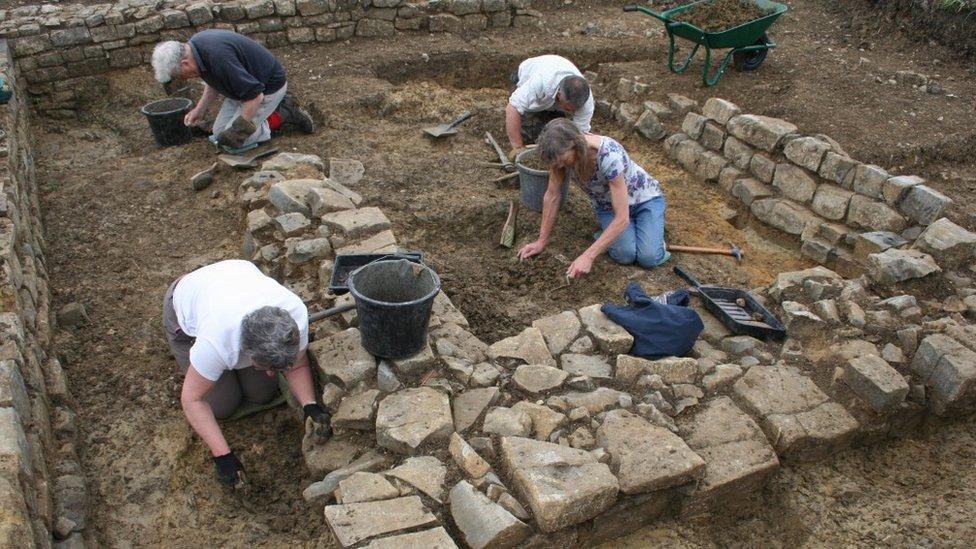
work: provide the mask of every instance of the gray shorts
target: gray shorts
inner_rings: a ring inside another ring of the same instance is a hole
[[[250,367],[238,370],[229,370],[224,372],[204,399],[210,406],[216,418],[223,419],[231,416],[242,402],[261,404],[269,402],[277,396],[280,389],[276,376],[268,376],[263,372]],[[179,279],[171,284],[164,297],[162,311],[163,327],[171,352],[177,363],[180,374],[185,375],[190,365],[189,353],[195,339],[185,334],[179,326],[173,302],[173,294]]]

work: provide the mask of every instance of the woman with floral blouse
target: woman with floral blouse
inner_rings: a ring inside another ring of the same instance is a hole
[[[549,167],[549,183],[544,197],[540,235],[537,240],[523,247],[518,253],[519,259],[526,259],[541,253],[548,244],[558,210],[565,170],[572,170],[573,178],[589,196],[602,230],[596,241],[574,260],[566,272],[569,277],[580,277],[590,272],[594,260],[606,250],[616,263],[627,264],[635,263],[647,268],[655,267],[667,261],[670,255],[666,250],[664,240],[664,215],[666,206],[659,182],[638,165],[632,161],[620,143],[610,137],[583,133],[567,119],[561,118],[548,122],[538,138],[538,155]]]

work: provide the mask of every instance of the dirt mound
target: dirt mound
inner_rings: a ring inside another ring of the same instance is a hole
[[[713,2],[699,5],[675,16],[674,20],[688,23],[698,27],[708,32],[717,32],[732,28],[767,15],[768,11],[759,8],[755,3],[741,0],[714,0]]]

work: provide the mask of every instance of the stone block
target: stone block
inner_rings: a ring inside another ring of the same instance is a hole
[[[734,137],[726,137],[723,149],[724,156],[737,168],[744,170],[748,170],[754,153],[753,149],[749,145]]]
[[[335,535],[342,547],[351,547],[361,542],[383,535],[436,523],[437,519],[423,504],[418,496],[409,496],[389,500],[326,506],[324,511],[326,523]]]
[[[528,537],[533,532],[528,526],[499,505],[480,492],[466,481],[461,481],[450,491],[450,508],[451,514],[468,547],[475,549],[515,547]]]
[[[674,152],[674,159],[686,170],[693,173],[696,171],[698,162],[700,157],[705,151],[703,147],[696,141],[690,138],[679,142],[675,145]]]
[[[802,234],[808,225],[819,223],[818,218],[805,208],[791,201],[777,198],[769,198],[754,201],[750,206],[750,211],[761,221],[789,234],[798,235]]]
[[[727,166],[727,162],[723,156],[707,150],[700,153],[694,172],[695,175],[704,180],[709,181],[716,181],[720,175],[722,170]]]
[[[489,388],[473,389],[469,390],[462,393],[453,399],[453,416],[455,427],[457,432],[462,433],[466,432],[481,416],[488,407],[496,402],[498,398],[499,392],[496,387],[487,387]]]
[[[945,267],[960,267],[973,264],[976,257],[976,235],[945,218],[940,218],[932,223],[922,231],[912,248],[929,254],[934,257],[939,265]]]
[[[925,180],[917,176],[897,176],[891,177],[885,181],[882,187],[882,193],[884,201],[892,207],[896,207],[913,186],[924,184]]]
[[[540,330],[552,356],[560,356],[579,335],[582,325],[575,311],[565,311],[560,313],[539,319],[532,322],[532,326]]]
[[[346,429],[370,431],[374,426],[375,409],[379,391],[374,388],[360,393],[346,396],[342,399],[336,412],[332,417],[332,426],[337,429]]]
[[[350,238],[371,235],[390,228],[390,222],[381,209],[374,207],[367,207],[351,210],[347,210],[329,213],[321,217],[322,223],[333,230],[341,233]]]
[[[611,354],[617,354],[629,352],[634,340],[633,336],[622,327],[609,319],[602,312],[600,303],[579,309],[579,315],[586,330],[593,338],[604,352]]]
[[[397,498],[401,493],[387,480],[382,475],[374,473],[361,471],[352,474],[339,482],[336,496],[339,503],[346,504],[385,500]]]
[[[801,168],[787,163],[782,163],[777,165],[773,180],[773,185],[781,190],[783,195],[799,203],[807,203],[811,201],[817,189],[817,184],[814,178],[807,172]]]
[[[846,189],[852,189],[854,176],[858,163],[854,160],[848,157],[834,152],[828,151],[825,155],[818,172],[821,177],[836,183]]]
[[[726,166],[719,174],[718,182],[721,188],[725,191],[731,193],[736,182],[748,176],[738,169],[732,166]]]
[[[699,114],[692,112],[688,112],[683,121],[681,127],[682,132],[689,136],[690,138],[698,140],[704,128],[707,119]]]
[[[801,137],[789,141],[784,148],[784,154],[788,160],[801,167],[816,173],[819,169],[826,154],[830,149],[830,144],[814,137]]]
[[[772,187],[761,182],[753,178],[740,179],[733,184],[731,190],[731,194],[740,200],[747,206],[751,205],[754,201],[776,195],[775,191]]]
[[[861,398],[877,411],[882,412],[890,412],[903,401],[909,392],[909,386],[900,373],[892,367],[883,358],[873,355],[866,355],[850,359],[843,371],[842,380]]]
[[[854,193],[835,185],[823,184],[818,187],[811,206],[812,210],[816,213],[830,220],[841,220],[846,217],[849,203]]]
[[[317,340],[309,344],[308,350],[323,375],[337,378],[348,388],[375,375],[376,367],[376,362],[374,357],[362,347],[360,331],[355,328],[351,328],[323,339]]]
[[[464,473],[469,478],[476,479],[481,478],[488,474],[491,470],[491,466],[479,455],[469,443],[456,433],[452,433],[449,440],[448,450],[457,465]]]
[[[549,351],[541,331],[535,327],[528,327],[519,334],[499,341],[488,347],[487,354],[492,360],[505,359],[511,359],[523,362],[527,364],[540,364],[550,366],[557,366]]]
[[[925,338],[919,345],[911,365],[912,369],[929,389],[931,409],[939,416],[949,416],[967,414],[976,410],[976,353],[961,344],[955,340],[942,334],[934,334]]]
[[[876,165],[864,164],[859,164],[855,169],[853,181],[853,190],[858,193],[873,198],[878,199],[882,198],[882,191],[884,183],[890,176],[885,170]]]
[[[899,232],[907,226],[907,222],[903,216],[883,202],[861,195],[855,195],[850,200],[847,219],[848,223],[857,227],[870,230]]]
[[[603,356],[575,354],[567,353],[561,357],[561,364],[562,370],[572,376],[584,376],[595,379],[608,379],[613,377],[613,369]]]
[[[377,444],[394,452],[405,454],[415,453],[424,444],[436,442],[445,442],[454,428],[449,399],[444,393],[429,387],[423,387],[412,389],[404,389],[386,397],[380,402],[376,422]]]
[[[615,410],[608,413],[597,432],[597,443],[610,454],[610,464],[619,481],[620,491],[627,494],[636,494],[665,489],[691,482],[704,476],[705,461],[690,449],[681,438],[664,428],[652,425],[644,419],[624,410]]]
[[[676,383],[694,383],[698,370],[698,362],[692,358],[673,357],[665,358],[653,361],[629,355],[621,354],[617,356],[615,377],[619,382],[629,385],[635,383],[642,375],[655,374],[660,375],[665,383],[671,384]]]
[[[778,470],[779,462],[775,452],[758,425],[729,398],[722,396],[707,402],[688,424],[681,429],[681,434],[690,448],[706,461],[705,475],[691,496],[689,507],[694,510],[712,504],[717,508],[723,505],[733,505],[749,494],[758,491],[769,477]]]
[[[501,442],[501,461],[508,472],[517,491],[529,505],[538,526],[543,532],[551,533],[593,518],[610,508],[616,500],[619,489],[618,481],[606,464],[598,462],[590,452],[566,447],[555,444],[518,437],[502,437]]]
[[[908,242],[896,233],[888,231],[874,231],[859,234],[855,237],[853,251],[855,257],[862,260],[866,260],[869,255],[882,252],[890,248],[900,247]]]
[[[859,424],[843,407],[829,399],[812,381],[793,368],[784,366],[767,367],[763,366],[754,366],[734,384],[733,390],[736,402],[753,415],[759,418],[764,432],[780,456],[805,460],[818,459],[849,443]]]
[[[532,394],[544,393],[560,387],[568,376],[567,372],[561,369],[541,364],[523,364],[518,367],[513,375],[512,379],[516,386],[523,391]]]
[[[721,126],[713,122],[706,122],[699,137],[701,144],[707,149],[715,151],[721,151],[723,147],[725,138],[725,131]]]
[[[761,181],[765,183],[772,183],[776,167],[776,162],[763,154],[755,153],[750,160],[749,169],[752,174]]]
[[[447,469],[438,458],[430,456],[419,456],[406,459],[397,467],[388,471],[386,475],[397,479],[413,487],[438,502],[442,501]]]
[[[717,98],[709,98],[704,104],[702,108],[702,112],[705,117],[718,123],[724,126],[731,118],[740,114],[742,110],[736,105],[723,99]]]
[[[456,545],[446,530],[442,527],[438,527],[418,532],[396,535],[375,540],[364,546],[364,549],[457,549]]]
[[[867,259],[867,274],[874,281],[883,284],[892,284],[925,277],[933,273],[941,272],[941,270],[930,255],[914,250],[902,250],[892,248],[880,253],[870,254]]]
[[[676,115],[680,116],[690,112],[700,112],[699,104],[695,100],[679,94],[672,93],[668,95],[668,104],[671,109]]]
[[[655,140],[663,139],[667,135],[667,131],[663,124],[659,121],[658,117],[651,110],[645,110],[636,121],[635,129],[643,136],[648,139]]]
[[[898,205],[898,209],[913,221],[923,225],[927,225],[940,218],[951,203],[951,199],[926,185],[916,185],[911,188]]]
[[[733,117],[727,123],[727,131],[735,137],[742,140],[751,145],[766,151],[774,151],[788,134],[796,133],[798,127],[781,119],[757,115],[746,114]]]

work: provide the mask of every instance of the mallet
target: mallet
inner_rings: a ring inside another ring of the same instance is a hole
[[[688,246],[672,245],[666,245],[667,251],[674,252],[700,254],[705,254],[726,255],[735,258],[737,262],[741,262],[744,253],[741,249],[733,244],[729,244],[729,248],[715,248]]]

